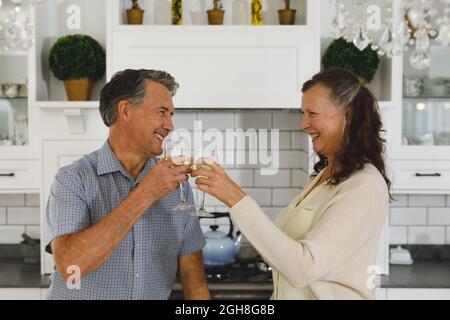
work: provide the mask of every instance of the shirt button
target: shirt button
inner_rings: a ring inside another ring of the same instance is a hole
[[[139,273],[136,273],[136,277],[139,277]]]

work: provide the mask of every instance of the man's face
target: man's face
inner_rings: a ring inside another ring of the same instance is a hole
[[[168,89],[157,82],[149,81],[146,84],[147,93],[142,103],[137,107],[130,108],[130,124],[129,129],[131,135],[142,153],[150,158],[161,154],[163,150],[162,145],[164,139],[173,129],[172,117],[174,112],[174,108],[172,98]]]

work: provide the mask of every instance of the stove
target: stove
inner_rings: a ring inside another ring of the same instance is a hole
[[[205,267],[205,272],[208,283],[217,283],[221,282],[228,283],[272,283],[272,272],[263,272],[257,268],[254,262],[238,262],[231,265],[223,267]]]

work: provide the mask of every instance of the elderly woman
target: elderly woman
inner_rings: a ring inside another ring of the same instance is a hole
[[[380,135],[382,126],[377,102],[369,90],[349,70],[333,69],[317,74],[303,85],[301,130],[309,135],[312,140],[313,148],[318,157],[310,183],[305,188],[277,217],[274,223],[266,216],[257,203],[229,178],[219,165],[212,164],[212,170],[199,169],[192,172],[192,176],[197,176],[196,183],[199,189],[212,195],[230,207],[231,217],[250,242],[273,268],[274,290],[272,299],[374,299],[374,293],[368,286],[368,268],[376,263],[376,255],[381,229],[388,213],[390,182],[387,178],[383,159],[384,141]]]

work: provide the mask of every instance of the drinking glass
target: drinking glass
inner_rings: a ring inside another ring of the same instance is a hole
[[[191,167],[194,170],[202,168],[203,169],[211,170],[211,167],[205,162],[204,158],[208,158],[216,162],[217,162],[217,152],[215,144],[212,144],[205,148],[203,147],[198,147],[194,149],[194,161]],[[205,198],[205,192],[201,192],[199,203],[200,203],[195,212],[192,213],[193,216],[202,217],[214,217],[214,215],[206,210],[204,206]]]
[[[171,159],[175,166],[187,165],[191,165],[192,161],[190,146],[187,142],[182,139],[176,141],[167,139],[164,145],[164,159]],[[195,206],[188,203],[183,186],[183,182],[179,182],[180,189],[180,200],[178,204],[172,210],[177,212],[192,208]]]

